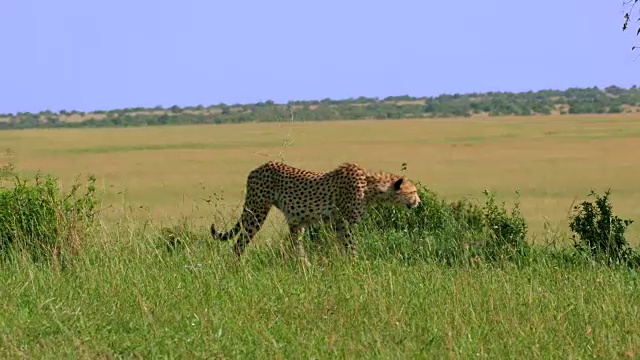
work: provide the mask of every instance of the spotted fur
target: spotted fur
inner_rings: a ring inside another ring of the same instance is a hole
[[[325,173],[296,168],[280,162],[271,161],[252,170],[247,176],[244,208],[239,220],[231,230],[225,233],[218,232],[212,223],[210,230],[215,239],[226,241],[241,235],[234,246],[235,257],[240,256],[250,241],[261,228],[272,206],[279,209],[284,215],[289,227],[289,237],[299,256],[306,257],[299,240],[305,228],[322,220],[332,222],[346,249],[351,250],[355,255],[355,248],[349,230],[354,225],[363,217],[366,206],[378,203],[396,203],[412,209],[421,203],[416,188],[413,182],[403,176],[384,172],[369,172],[354,163],[344,163],[332,170]]]

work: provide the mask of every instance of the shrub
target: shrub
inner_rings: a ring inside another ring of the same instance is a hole
[[[182,218],[178,223],[171,226],[161,227],[158,236],[160,242],[160,246],[164,248],[167,252],[171,253],[187,249],[190,244],[195,243],[206,242],[210,239],[210,235],[206,232],[193,231],[193,225],[188,222],[186,218]]]
[[[488,232],[488,237],[485,246],[485,254],[490,260],[495,260],[501,257],[505,257],[509,258],[522,256],[526,256],[531,246],[526,242],[527,226],[526,221],[520,212],[518,200],[515,203],[509,215],[505,208],[505,201],[499,207],[495,201],[495,194],[489,192],[485,189],[484,194],[486,198],[486,202],[483,208],[483,215],[485,228]]]
[[[573,233],[572,238],[574,242],[574,246],[579,252],[588,254],[595,260],[608,264],[627,262],[637,257],[629,246],[624,234],[627,228],[634,220],[622,219],[613,214],[613,208],[609,201],[610,189],[608,189],[602,197],[592,190],[589,195],[595,198],[595,202],[584,201],[573,207],[573,212],[571,216],[570,228]]]
[[[356,228],[358,246],[374,257],[398,257],[405,261],[424,260],[430,258],[450,265],[456,263],[467,263],[480,260],[493,261],[518,258],[527,255],[530,247],[526,241],[527,225],[519,210],[517,201],[510,213],[505,209],[504,201],[500,206],[496,204],[494,195],[485,191],[486,201],[482,207],[466,199],[448,203],[431,190],[418,184],[418,191],[422,201],[418,207],[410,211],[396,206],[388,205],[379,205],[371,207],[367,212],[363,220]],[[305,234],[307,239],[317,242],[326,234],[324,225],[310,227]]]
[[[10,149],[6,149],[3,157],[7,159],[1,163],[0,164],[0,179],[8,177],[12,175],[15,169],[15,166],[12,160],[13,158],[13,153]]]
[[[34,261],[54,261],[63,265],[70,255],[77,254],[84,238],[88,235],[92,227],[97,202],[95,198],[95,177],[89,176],[84,194],[79,192],[81,186],[77,179],[67,193],[60,191],[56,178],[38,174],[30,181],[20,176],[14,175],[11,179],[0,183],[0,256],[5,260],[21,253],[25,253]]]
[[[405,262],[423,261],[430,259],[449,265],[460,263],[466,263],[470,261],[476,244],[484,237],[481,209],[475,204],[465,199],[451,204],[441,198],[434,192],[424,186],[418,185],[418,192],[422,202],[417,208],[410,210],[390,205],[379,205],[371,208],[358,228],[359,242],[363,240],[368,241],[368,245],[372,250],[370,255],[376,257],[395,257]]]
[[[418,241],[428,250],[425,255],[431,256],[448,264],[461,261],[466,263],[479,260],[492,261],[515,258],[526,255],[529,246],[526,240],[527,227],[525,219],[521,215],[517,201],[510,214],[505,208],[504,201],[499,207],[495,201],[495,195],[485,191],[486,201],[482,207],[467,199],[463,199],[448,203],[427,188],[420,186],[419,191],[423,203],[413,211],[406,211],[393,206],[378,206],[373,212],[367,224],[367,229],[387,233],[394,231],[402,231],[411,239]]]

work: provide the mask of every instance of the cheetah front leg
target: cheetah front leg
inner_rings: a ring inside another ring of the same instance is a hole
[[[296,254],[296,258],[301,261],[302,261],[303,265],[310,266],[310,263],[307,258],[306,252],[303,245],[302,241],[302,237],[304,233],[304,227],[297,225],[289,225],[289,237],[290,243],[292,247]]]
[[[345,251],[351,254],[354,258],[357,254],[357,251],[355,245],[350,229],[349,225],[345,222],[338,222],[336,225],[336,234],[338,238],[343,243]]]
[[[342,218],[335,222],[336,235],[342,242],[347,253],[351,253],[351,256],[355,258],[357,255],[357,251],[354,240],[352,232],[353,228],[363,215],[363,211],[358,206],[353,208],[349,208],[342,212]]]

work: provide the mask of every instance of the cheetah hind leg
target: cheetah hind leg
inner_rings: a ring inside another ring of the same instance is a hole
[[[211,226],[211,233],[214,238],[223,241],[229,240],[240,234],[238,239],[233,247],[233,251],[235,255],[234,263],[239,259],[246,247],[256,234],[261,228],[271,208],[271,204],[266,204],[262,206],[255,204],[248,204],[244,206],[240,219],[230,231],[226,233],[221,233],[215,230],[213,223]]]
[[[270,203],[262,206],[255,204],[251,204],[251,206],[245,206],[245,207],[241,216],[241,221],[243,226],[243,230],[233,249],[236,256],[236,261],[240,257],[246,247],[256,234],[261,228],[271,208]]]

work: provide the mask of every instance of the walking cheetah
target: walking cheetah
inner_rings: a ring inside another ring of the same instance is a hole
[[[419,205],[421,201],[413,182],[401,175],[383,172],[370,172],[354,163],[344,163],[330,171],[323,173],[296,168],[280,162],[271,161],[252,170],[247,176],[245,201],[243,211],[239,220],[231,230],[225,233],[218,232],[212,223],[210,230],[214,239],[226,241],[240,235],[233,249],[237,260],[255,235],[259,231],[272,207],[279,209],[284,215],[289,227],[289,239],[296,250],[298,256],[306,259],[306,255],[299,240],[305,228],[319,221],[330,221],[334,224],[336,232],[346,248],[355,256],[355,247],[349,230],[364,214],[365,206],[383,202],[401,204],[410,209]]]

